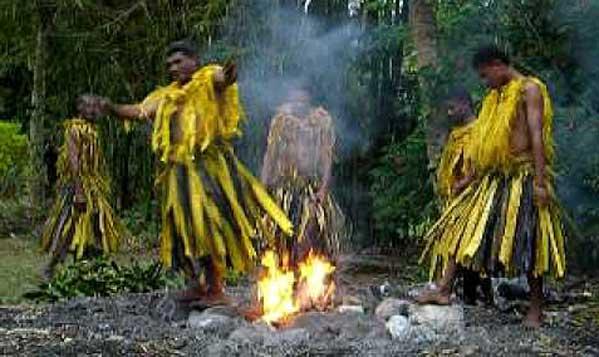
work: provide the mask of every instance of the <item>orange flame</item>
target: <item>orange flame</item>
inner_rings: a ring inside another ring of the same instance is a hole
[[[277,255],[272,251],[267,251],[263,257],[261,263],[267,270],[266,275],[259,280],[258,285],[258,297],[262,304],[263,315],[262,319],[268,323],[279,321],[299,310],[293,299],[294,277],[294,273],[283,270],[279,267]]]
[[[262,320],[268,323],[281,322],[299,311],[314,308],[321,310],[325,309],[330,302],[335,289],[335,285],[331,278],[335,268],[325,257],[317,255],[311,251],[306,259],[298,265],[299,275],[296,280],[296,272],[290,271],[285,265],[281,266],[277,254],[273,251],[267,251],[262,258],[261,263],[266,269],[266,273],[258,282],[258,296],[262,310]]]

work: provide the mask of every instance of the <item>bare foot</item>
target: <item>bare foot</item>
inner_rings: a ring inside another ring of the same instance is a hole
[[[541,327],[542,326],[543,318],[542,310],[540,308],[531,306],[529,309],[527,314],[523,321],[523,325],[528,328],[537,329]]]
[[[201,300],[205,298],[207,294],[206,290],[199,287],[193,287],[180,291],[175,294],[175,300],[180,302],[187,303],[197,300]]]
[[[48,283],[52,281],[54,274],[54,266],[53,266],[49,264],[42,269],[41,274],[41,278],[43,283]]]
[[[234,301],[222,291],[218,291],[220,292],[210,292],[203,298],[203,302],[210,306],[227,305],[231,305]]]
[[[440,289],[425,289],[417,296],[415,298],[416,303],[421,304],[449,305],[451,303],[450,294],[444,292]]]
[[[238,309],[239,314],[244,317],[247,321],[252,322],[257,320],[262,316],[262,312],[260,308],[256,306],[252,306],[254,307],[242,307]]]

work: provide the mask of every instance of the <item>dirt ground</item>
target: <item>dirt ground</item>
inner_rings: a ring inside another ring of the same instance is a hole
[[[518,303],[512,309],[502,312],[493,307],[480,306],[464,308],[465,329],[461,337],[453,339],[424,343],[416,341],[398,342],[383,334],[374,334],[367,331],[346,331],[358,326],[373,326],[377,323],[372,311],[380,298],[372,293],[371,286],[390,280],[388,275],[373,272],[359,275],[351,283],[351,288],[343,291],[361,299],[367,311],[338,329],[328,327],[320,333],[311,333],[308,338],[284,337],[281,331],[270,333],[280,339],[252,339],[251,330],[259,328],[234,315],[221,329],[198,329],[190,328],[185,314],[178,315],[166,311],[170,299],[165,292],[104,298],[82,298],[50,305],[7,305],[0,307],[0,356],[76,356],[89,355],[132,356],[329,356],[405,356],[415,355],[438,356],[466,355],[475,356],[554,355],[561,356],[599,356],[599,304],[597,300],[599,289],[597,281],[574,284],[571,290],[586,298],[574,298],[548,306],[545,326],[538,331],[522,328]],[[393,294],[410,289],[411,283],[392,280]],[[250,331],[250,337],[239,340],[239,331],[231,332],[236,329]]]

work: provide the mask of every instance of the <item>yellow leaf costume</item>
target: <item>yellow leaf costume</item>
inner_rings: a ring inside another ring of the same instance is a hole
[[[278,203],[288,215],[296,228],[294,235],[290,237],[284,236],[273,223],[265,220],[265,233],[271,246],[275,246],[281,255],[289,259],[291,264],[294,264],[312,249],[333,258],[337,255],[341,239],[347,234],[345,218],[340,208],[329,191],[322,202],[317,202],[316,196],[325,174],[323,170],[325,161],[333,162],[335,138],[332,118],[327,111],[321,108],[310,109],[303,115],[299,115],[283,105],[271,122],[263,168],[263,180]]]
[[[168,268],[174,264],[173,259],[187,259],[192,262],[204,256],[210,256],[218,269],[223,269],[229,262],[237,271],[245,271],[252,266],[256,255],[252,240],[256,235],[256,225],[264,213],[270,216],[286,234],[292,233],[292,224],[268,194],[264,187],[236,157],[231,141],[240,135],[239,124],[242,117],[242,110],[239,102],[237,85],[228,86],[221,94],[214,89],[214,73],[221,68],[211,64],[195,72],[190,82],[182,86],[176,82],[152,92],[140,105],[142,113],[149,107],[157,107],[153,126],[152,147],[164,166],[157,180],[162,190],[161,260]]]
[[[452,197],[452,188],[457,179],[464,176],[468,171],[470,161],[465,152],[469,141],[472,127],[475,122],[470,122],[452,129],[447,141],[444,146],[437,171],[437,192],[445,205]]]
[[[60,150],[58,165],[60,192],[44,228],[42,236],[42,246],[44,250],[55,256],[62,256],[68,251],[73,251],[77,258],[81,258],[85,251],[91,247],[102,250],[106,254],[116,252],[121,238],[128,234],[115,215],[107,199],[109,192],[109,182],[105,170],[104,160],[98,141],[98,135],[94,125],[82,119],[66,120],[64,132],[65,141]],[[86,209],[79,213],[74,206],[75,186],[75,180],[80,180],[86,200]],[[79,155],[79,166],[78,171],[74,172],[69,160],[69,148],[67,143],[70,139],[76,145]]]
[[[565,235],[561,217],[561,210],[554,193],[551,171],[554,149],[552,135],[552,106],[546,86],[536,78],[526,77],[512,80],[502,88],[491,90],[485,98],[478,119],[472,127],[470,140],[465,153],[470,159],[477,175],[477,180],[451,201],[427,235],[427,244],[422,257],[431,256],[431,275],[435,274],[443,263],[453,256],[459,264],[487,274],[501,272],[507,275],[517,275],[531,272],[535,277],[551,272],[557,279],[565,275]],[[534,170],[532,154],[528,152],[515,155],[511,149],[511,138],[515,121],[523,114],[525,85],[530,81],[540,86],[543,102],[543,135],[547,170],[546,185],[550,194],[550,203],[540,208],[534,202],[533,178]]]

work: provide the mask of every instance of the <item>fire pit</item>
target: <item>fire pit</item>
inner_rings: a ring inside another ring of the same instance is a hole
[[[298,313],[313,310],[324,311],[332,307],[335,288],[333,277],[335,266],[323,255],[310,251],[304,260],[298,263],[297,268],[294,269],[285,263],[286,259],[280,259],[277,253],[273,251],[266,251],[261,260],[261,264],[264,270],[257,284],[257,301],[259,308],[259,319],[273,326],[283,325],[289,322],[289,319]]]

